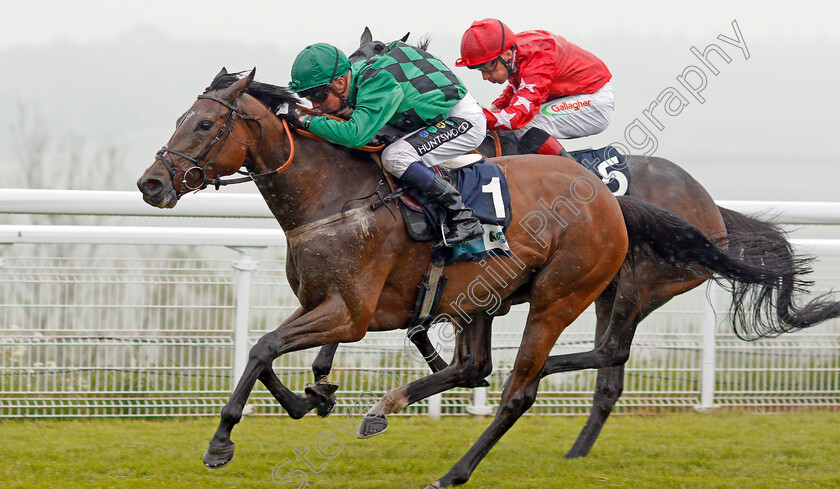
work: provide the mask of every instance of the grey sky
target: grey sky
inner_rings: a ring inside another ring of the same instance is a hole
[[[4,2],[0,26],[0,50],[20,44],[37,45],[66,40],[82,42],[112,40],[136,26],[146,24],[156,25],[169,34],[184,39],[236,38],[245,43],[284,46],[323,36],[341,44],[357,39],[359,26],[370,25],[374,31],[389,32],[409,28],[414,32],[461,33],[472,20],[487,17],[500,17],[515,30],[550,28],[572,39],[582,39],[597,36],[599,32],[616,32],[629,36],[700,38],[719,28],[724,19],[743,19],[751,24],[750,35],[753,40],[781,39],[796,40],[840,40],[840,31],[835,27],[840,8],[836,2],[807,0],[792,2],[750,0],[746,1],[707,0],[701,3],[644,0],[626,1],[584,1],[530,0],[517,9],[514,2],[493,0],[445,2],[385,2],[330,0],[295,2],[275,0],[251,0],[246,3],[211,0],[130,0],[126,1],[96,0],[32,0],[25,2]]]
[[[323,0],[312,2],[252,0],[246,3],[205,0],[58,1],[36,0],[28,2],[5,2],[0,20],[0,60],[13,75],[0,81],[0,147],[10,140],[7,129],[14,124],[16,103],[42,113],[46,129],[59,140],[63,132],[81,134],[88,143],[117,145],[126,156],[126,166],[135,178],[170,135],[175,121],[222,65],[234,71],[258,67],[258,80],[285,85],[294,55],[308,43],[328,41],[348,51],[357,46],[362,27],[370,25],[375,37],[388,42],[411,30],[412,42],[425,33],[434,36],[431,51],[452,66],[458,54],[460,36],[474,19],[500,17],[516,31],[547,28],[603,58],[613,74],[617,110],[609,128],[603,134],[567,143],[570,150],[625,141],[628,131],[641,138],[640,121],[656,142],[655,154],[677,162],[706,185],[717,199],[835,200],[836,184],[829,176],[840,162],[833,147],[839,125],[840,101],[834,94],[840,81],[840,30],[834,25],[840,16],[840,4],[829,2],[706,1],[686,3],[654,1],[583,1],[573,2],[533,0],[526,2],[497,1],[417,2],[372,2]],[[668,89],[679,90],[689,103],[677,117],[658,115],[663,128],[657,128],[643,113]],[[454,69],[481,102],[488,105],[502,88],[461,67]],[[702,104],[680,85],[677,78],[691,65],[706,69]],[[714,42],[732,58],[730,63],[710,55],[720,74],[713,76],[689,50],[693,46],[701,50]],[[751,56],[719,39],[719,35],[734,37],[732,21],[737,20]],[[13,164],[13,152],[0,152],[0,168]],[[755,171],[769,172],[758,185]],[[122,188],[130,188],[133,178],[126,178]]]

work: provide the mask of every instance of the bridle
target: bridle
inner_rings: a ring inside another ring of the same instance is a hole
[[[292,133],[285,117],[279,117],[289,140],[290,151],[286,161],[273,170],[257,174],[250,172],[236,171],[246,177],[223,180],[218,176],[214,179],[208,179],[205,174],[205,170],[215,159],[229,138],[247,146],[251,144],[238,140],[232,133],[234,124],[237,118],[257,122],[260,130],[260,137],[255,155],[259,155],[263,143],[264,133],[261,120],[273,111],[270,107],[258,117],[241,114],[236,104],[238,99],[230,103],[212,95],[202,94],[196,99],[208,99],[224,105],[229,111],[217,134],[197,157],[163,146],[156,155],[162,162],[167,170],[174,185],[176,172],[174,163],[167,158],[167,153],[183,158],[193,165],[183,173],[182,184],[189,191],[199,191],[211,184],[218,190],[220,186],[253,181],[260,177],[281,174],[289,167],[295,157],[295,145]],[[382,206],[386,207],[395,219],[397,218],[387,204],[400,196],[404,190],[393,191],[390,195],[383,197],[379,194],[379,188],[385,184],[385,180],[380,180],[372,194],[346,202],[345,206],[354,200],[363,200],[375,195],[379,198],[379,202],[348,211],[343,206],[340,212],[304,226],[299,232],[321,226],[337,220],[346,218],[349,213],[363,210],[373,211]],[[191,171],[197,171],[201,182],[199,186],[191,187],[186,180]],[[384,148],[385,144],[376,146],[367,145],[358,149],[373,153],[380,151]],[[298,133],[308,138],[324,139],[297,128]],[[185,193],[176,190],[178,198]],[[302,108],[306,111],[315,112],[310,109]],[[278,108],[277,116],[281,116]],[[248,166],[246,161],[242,166]]]
[[[238,170],[237,173],[247,175],[247,177],[223,180],[218,176],[214,179],[208,179],[205,174],[206,169],[221,151],[229,137],[247,146],[251,144],[237,140],[232,133],[237,117],[247,121],[256,121],[259,127],[259,142],[255,154],[259,155],[263,142],[263,130],[261,121],[272,109],[268,109],[259,118],[240,113],[235,100],[231,104],[213,95],[201,94],[196,99],[205,99],[217,102],[225,106],[229,111],[223,123],[214,137],[197,157],[163,146],[156,155],[162,162],[167,170],[173,183],[176,175],[175,164],[166,157],[167,153],[177,156],[184,159],[193,165],[184,172],[181,184],[189,191],[199,191],[212,184],[217,190],[221,186],[252,181],[257,177],[283,172],[294,158],[294,147],[291,133],[285,120],[282,121],[291,143],[291,151],[287,161],[275,170],[260,174]],[[187,179],[191,171],[197,171],[201,183],[197,186],[190,186]]]

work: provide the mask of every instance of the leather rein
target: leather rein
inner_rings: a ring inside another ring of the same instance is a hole
[[[295,153],[295,143],[286,118],[280,117],[282,123],[289,140],[290,151],[286,161],[274,170],[259,174],[237,170],[238,174],[246,175],[245,177],[222,180],[219,176],[213,179],[206,178],[205,170],[215,159],[222,149],[228,138],[232,138],[245,145],[250,144],[238,140],[232,134],[233,127],[237,117],[247,121],[256,121],[260,129],[260,136],[256,154],[260,152],[263,142],[264,134],[261,121],[272,109],[267,108],[266,112],[257,118],[240,113],[235,101],[231,104],[215,96],[203,94],[196,98],[216,101],[230,110],[215,136],[198,156],[194,157],[179,151],[163,146],[155,155],[162,161],[174,183],[176,174],[175,166],[167,157],[167,153],[180,157],[194,165],[185,171],[181,181],[182,185],[190,191],[197,191],[205,188],[209,185],[213,185],[217,191],[222,186],[253,181],[260,177],[283,173],[290,165],[294,159]],[[187,178],[191,171],[197,171],[201,184],[192,188],[187,181]],[[384,148],[384,144],[377,146],[367,146],[358,149],[370,152],[377,152]],[[307,137],[317,139],[324,139],[303,130],[297,129],[298,134]],[[310,109],[301,107],[305,112],[316,113]],[[214,152],[212,149],[218,144]]]

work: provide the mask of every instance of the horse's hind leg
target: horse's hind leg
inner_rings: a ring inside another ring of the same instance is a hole
[[[466,454],[440,479],[426,487],[435,489],[465,483],[481,461],[497,442],[530,407],[535,401],[541,372],[547,358],[559,335],[585,308],[595,297],[600,290],[596,290],[594,294],[589,295],[582,292],[575,293],[547,305],[541,300],[533,300],[521,345],[515,360],[512,374],[504,391],[493,421]],[[570,285],[569,290],[576,289]]]
[[[490,374],[492,370],[490,345],[492,317],[480,313],[472,316],[473,320],[466,328],[461,328],[457,333],[453,362],[441,370],[405,385],[391,390],[375,405],[368,410],[359,426],[359,438],[368,438],[384,432],[387,427],[387,415],[398,412],[406,406],[440,392],[468,383],[474,383]]]
[[[696,278],[676,280],[674,275],[670,275],[670,281],[653,279],[648,274],[643,282],[658,284],[654,287],[639,289],[638,280],[644,272],[628,274],[623,270],[620,289],[623,293],[601,296],[595,305],[598,318],[596,330],[596,347],[589,352],[552,356],[547,361],[542,376],[554,373],[591,368],[599,369],[591,412],[584,427],[566,457],[573,458],[587,456],[623,390],[624,364],[628,358],[636,329],[641,320],[673,297],[695,287],[705,280]],[[614,298],[610,305],[610,297]]]

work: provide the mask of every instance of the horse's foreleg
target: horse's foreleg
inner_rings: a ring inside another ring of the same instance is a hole
[[[622,300],[620,296],[616,301],[607,327],[597,340],[594,348],[590,351],[550,356],[547,360],[541,374],[542,377],[561,372],[589,369],[597,369],[624,365],[629,357],[630,348],[636,327],[642,316],[638,306],[634,301]]]
[[[331,370],[333,361],[339,344],[337,343],[333,343],[322,346],[317,356],[312,365],[312,370],[315,378],[315,382],[319,382],[328,376]]]
[[[266,368],[258,378],[293,419],[299,419],[312,409],[317,408],[318,417],[325,417],[329,415],[334,407],[335,403],[334,392],[338,389],[338,384],[323,382],[305,387],[305,396],[296,395],[282,383],[271,368]]]
[[[306,349],[331,343],[357,341],[363,337],[365,329],[373,313],[374,306],[370,306],[364,311],[362,303],[355,303],[355,310],[351,312],[346,306],[344,298],[337,294],[329,296],[313,310],[306,312],[302,308],[275,330],[263,336],[251,350],[249,356],[249,361],[229,401],[222,409],[220,423],[204,457],[204,464],[211,468],[221,467],[232,460],[234,452],[234,444],[229,437],[234,425],[240,421],[245,403],[257,380],[262,379],[280,402],[295,402],[290,395],[298,398],[285,388],[273,372],[269,373],[273,360],[284,353]],[[332,394],[325,391],[316,391],[314,398]],[[313,407],[319,405],[313,402]]]
[[[575,458],[587,456],[599,435],[604,425],[623,390],[624,365],[612,367],[606,367],[598,370],[596,385],[592,408],[586,423],[572,447],[565,457],[569,458]]]
[[[426,327],[419,325],[411,328],[407,331],[406,336],[415,346],[432,371],[434,373],[442,370],[449,365],[442,359],[436,347],[431,344]]]
[[[634,290],[631,295],[617,294],[612,286],[596,301],[596,312],[598,320],[596,328],[596,348],[591,352],[581,353],[582,357],[566,356],[549,357],[542,375],[562,371],[575,370],[579,367],[586,368],[587,361],[597,366],[598,372],[592,408],[584,426],[566,457],[571,458],[584,457],[588,455],[623,391],[624,371],[624,363],[628,357],[635,331],[640,321],[651,312],[665,303],[673,296],[696,285],[694,282],[687,283],[675,283],[634,291],[635,286],[625,281],[622,290]]]
[[[447,367],[446,361],[441,358],[436,348],[432,345],[427,333],[426,327],[418,325],[409,329],[406,336],[415,346],[429,366],[432,372],[437,372]],[[323,345],[312,365],[315,382],[319,382],[328,376],[331,370],[333,361],[338,347],[338,343]]]
[[[241,420],[243,408],[257,380],[266,369],[271,370],[272,353],[273,347],[265,340],[269,335],[265,335],[251,350],[248,363],[228,403],[222,408],[220,423],[203,457],[204,464],[209,468],[217,468],[227,464],[234,458],[234,444],[229,437],[234,426]]]
[[[492,372],[492,363],[490,345],[492,317],[481,314],[473,315],[474,321],[467,327],[457,332],[454,358],[452,363],[439,371],[410,383],[387,392],[379,402],[368,410],[359,426],[358,437],[368,438],[384,432],[387,427],[387,415],[398,412],[405,407],[430,396],[467,383],[473,383],[484,378]]]
[[[418,325],[408,330],[407,337],[415,346],[429,366],[433,373],[441,371],[449,365],[446,362],[439,354],[436,347],[432,345],[428,335],[426,327]],[[489,383],[483,378],[465,380],[457,386],[460,387],[471,388],[480,387],[488,387]]]

